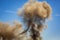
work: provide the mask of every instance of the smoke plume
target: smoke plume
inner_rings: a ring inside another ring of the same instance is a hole
[[[11,25],[7,23],[4,23],[0,22],[0,40],[22,40],[22,36],[24,39],[23,35],[18,35],[22,32],[23,28],[22,30],[22,25],[20,23],[16,22],[14,22],[14,25]]]
[[[43,28],[47,27],[45,24],[46,19],[49,19],[51,17],[52,9],[50,5],[46,2],[45,1],[41,2],[39,2],[36,0],[29,0],[28,2],[24,4],[22,8],[19,10],[19,14],[18,15],[23,17],[24,21],[24,23],[26,23],[28,28],[26,28],[28,29],[21,33],[24,33],[28,31],[30,29],[31,38],[34,40],[39,40],[40,39],[41,40],[40,32],[44,29]]]

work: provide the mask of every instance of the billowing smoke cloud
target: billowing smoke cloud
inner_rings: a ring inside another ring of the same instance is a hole
[[[21,11],[19,11],[20,14],[23,14],[23,12],[25,16],[28,15],[32,16],[31,17],[35,15],[36,15],[43,18],[49,18],[51,15],[51,10],[52,12],[50,5],[46,2],[45,1],[41,2],[30,0],[32,1],[30,1],[26,3],[25,4],[21,9]],[[20,12],[21,12],[22,13],[20,13]]]
[[[30,0],[26,3],[25,3],[23,7],[19,10],[19,14],[17,14],[23,17],[25,22],[29,22],[27,21],[32,20],[32,22],[37,24],[38,25],[42,25],[42,23],[45,27],[44,22],[45,24],[45,19],[49,19],[51,17],[52,9],[51,7],[47,2],[43,1],[44,2],[39,2],[36,0]]]
[[[22,25],[20,23],[17,22],[14,22],[14,25],[13,26],[10,26],[9,24],[3,23],[0,22],[0,40],[2,38],[3,40],[23,40],[21,39],[22,38],[25,40],[23,37],[24,37],[24,34],[23,33],[26,33],[29,30],[30,36],[31,38],[29,40],[31,39],[31,40],[41,40],[42,38],[41,39],[40,33],[44,27],[48,27],[45,25],[45,19],[47,19],[50,18],[51,15],[51,11],[52,11],[50,5],[47,2],[39,2],[37,0],[30,0],[27,3],[24,4],[24,6],[18,11],[19,14],[17,15],[22,16],[25,24],[28,24],[26,25],[27,26],[27,29],[22,32],[23,29],[22,29]],[[22,34],[20,35],[20,34]],[[22,36],[22,37],[21,36]],[[21,38],[20,38],[21,37]]]
[[[0,22],[0,40],[22,40],[22,37],[23,35],[20,36],[19,33],[22,32],[22,25],[20,23],[16,22],[15,21],[13,26],[9,25],[11,24],[5,23]],[[23,36],[23,38],[24,38],[24,37]]]
[[[44,27],[47,27],[45,24],[46,19],[49,19],[51,16],[52,11],[51,7],[47,2],[43,1],[44,2],[39,2],[36,0],[29,0],[28,2],[24,4],[24,5],[19,11],[19,15],[23,17],[25,23],[27,23],[27,28],[28,26],[27,30],[26,30],[23,32],[21,33],[24,33],[28,31],[30,28],[31,33],[31,37],[33,40],[37,40],[40,39],[41,40],[41,39],[40,35],[39,37],[40,33]]]

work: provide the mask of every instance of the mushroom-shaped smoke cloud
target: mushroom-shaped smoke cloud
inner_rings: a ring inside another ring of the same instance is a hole
[[[51,17],[52,10],[50,5],[46,2],[45,1],[41,2],[39,2],[35,0],[28,0],[30,1],[26,3],[19,11],[19,15],[23,17],[25,22],[28,23],[30,19],[30,23],[32,21],[34,23],[38,25],[44,25],[45,19],[47,19]]]
[[[27,30],[25,30],[24,32],[21,33],[24,33],[28,31],[29,27],[32,34],[31,34],[31,36],[33,40],[37,40],[37,38],[39,38],[39,36],[40,35],[39,32],[41,32],[42,29],[44,28],[46,25],[45,25],[45,19],[47,19],[50,18],[51,15],[51,12],[52,12],[51,6],[47,2],[44,1],[44,2],[39,2],[35,0],[31,0],[25,4],[25,5],[22,7],[22,9],[19,11],[19,15],[23,17],[25,23],[27,23],[27,26],[28,27]],[[31,28],[30,27],[31,27]],[[38,35],[37,35],[38,34]]]

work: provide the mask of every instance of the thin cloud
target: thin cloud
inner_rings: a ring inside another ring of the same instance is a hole
[[[18,13],[15,11],[7,10],[4,12],[11,13]]]
[[[55,16],[60,16],[60,14],[56,14]]]

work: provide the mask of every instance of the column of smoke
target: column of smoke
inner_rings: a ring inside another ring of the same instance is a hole
[[[26,3],[25,4],[19,11],[19,15],[23,17],[24,21],[27,25],[28,28],[26,28],[28,29],[21,33],[24,33],[28,31],[30,28],[30,32],[31,38],[33,40],[41,40],[41,38],[40,34],[44,27],[45,28],[46,27],[45,22],[45,20],[50,18],[51,16],[51,11],[52,11],[50,6],[47,2],[43,1],[44,2],[39,2],[35,0],[30,0]]]

